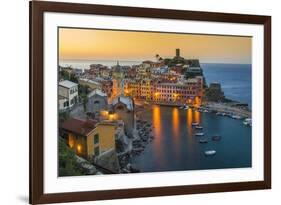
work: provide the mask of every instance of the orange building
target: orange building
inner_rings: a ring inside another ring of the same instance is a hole
[[[109,121],[97,122],[93,120],[84,120],[72,118],[64,122],[60,127],[62,132],[63,137],[67,139],[68,145],[77,155],[82,157],[86,159],[89,159],[93,157],[98,156],[105,152],[109,150],[115,150],[115,134],[117,126],[115,122]]]

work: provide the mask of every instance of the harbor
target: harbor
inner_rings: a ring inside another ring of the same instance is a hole
[[[143,111],[138,113],[138,118],[151,124],[152,129],[151,134],[153,138],[143,149],[140,153],[132,158],[131,164],[142,172],[166,171],[177,170],[215,169],[222,168],[232,168],[251,167],[251,127],[243,125],[243,119],[238,120],[230,117],[217,115],[215,112],[200,112],[194,109],[181,109],[178,107],[151,105],[150,110],[147,106]],[[234,148],[239,146],[239,152]]]

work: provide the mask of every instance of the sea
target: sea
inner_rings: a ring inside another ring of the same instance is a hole
[[[173,107],[153,105],[150,110],[145,111],[138,116],[143,120],[150,121],[153,127],[152,134],[154,137],[153,141],[149,143],[141,154],[133,158],[131,162],[133,166],[137,167],[142,172],[182,171],[191,170],[222,169],[239,168],[248,168],[252,166],[252,128],[243,125],[242,120],[237,120],[223,116],[219,116],[214,113],[202,113],[190,109],[184,110],[177,107]],[[216,154],[212,156],[206,156],[204,152],[208,150],[215,150]],[[198,123],[204,128],[201,130],[196,130],[192,123],[194,122]],[[216,135],[222,136],[220,141],[213,141],[212,137]],[[204,139],[208,143],[200,143],[199,139]],[[204,136],[195,136],[199,132],[204,133]]]
[[[208,85],[213,82],[219,82],[226,97],[233,100],[243,103],[247,103],[250,109],[252,104],[252,68],[251,64],[201,64],[202,69],[206,80]]]

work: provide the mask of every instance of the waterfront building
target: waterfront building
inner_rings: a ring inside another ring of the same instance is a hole
[[[179,103],[183,104],[185,103],[187,104],[200,106],[201,105],[202,97],[202,92],[203,86],[202,88],[203,81],[201,77],[198,77],[189,79],[184,83],[158,83],[154,85],[153,100],[153,101],[158,102],[164,102]]]
[[[162,78],[151,80],[152,79],[136,80],[127,81],[125,86],[126,90],[126,95],[131,96],[137,99],[169,104],[169,103],[188,104],[199,106],[201,105],[202,98],[203,92],[203,78],[200,76],[196,76],[198,77],[188,79],[183,81],[181,81],[175,77],[172,77],[171,80],[163,80]]]
[[[93,157],[97,157],[110,150],[115,150],[115,136],[116,124],[115,122],[107,121],[98,122],[93,120],[84,120],[72,118],[65,121],[60,127],[62,136],[67,140],[68,145],[77,155],[86,159],[92,159]]]
[[[203,76],[203,71],[201,67],[197,66],[195,67],[188,67],[185,72],[185,77],[186,79],[191,78],[193,78],[197,76]]]
[[[58,95],[59,101],[59,110],[62,111],[72,107],[72,106],[78,102],[78,84],[67,80],[65,80],[59,82],[59,97]]]

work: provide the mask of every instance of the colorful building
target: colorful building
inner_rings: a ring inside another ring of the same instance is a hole
[[[162,103],[174,103],[196,105],[200,106],[201,104],[203,92],[203,78],[200,76],[196,76],[198,77],[188,79],[184,81],[180,82],[180,81],[175,82],[172,80],[171,82],[162,80],[161,79],[155,80],[148,79],[142,80],[136,80],[126,81],[125,92],[127,96],[131,96],[138,99],[157,102]]]
[[[115,133],[117,126],[116,122],[109,121],[97,122],[93,120],[84,120],[72,118],[64,122],[60,127],[62,136],[67,140],[68,145],[77,155],[86,159],[91,159],[95,157],[99,156],[105,152],[111,150],[115,150]]]

